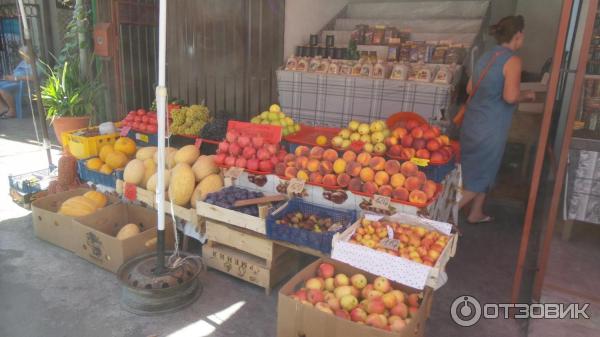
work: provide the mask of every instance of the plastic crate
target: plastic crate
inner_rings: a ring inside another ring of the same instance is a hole
[[[71,154],[78,159],[82,159],[97,156],[102,146],[109,144],[114,144],[115,142],[120,136],[119,132],[104,135],[90,136],[84,136],[84,131],[98,129],[98,127],[90,127],[67,132],[65,132],[61,135],[62,139],[62,144],[68,147]]]
[[[357,215],[355,210],[336,210],[305,202],[298,198],[294,198],[277,210],[271,213],[266,219],[267,231],[267,236],[271,239],[285,241],[315,249],[328,254],[332,251],[332,239],[335,234],[344,230],[349,226],[356,221]],[[300,212],[304,214],[314,214],[320,217],[329,217],[335,222],[342,222],[342,227],[335,231],[319,233],[307,230],[279,224],[275,222],[291,212]]]
[[[428,165],[428,166],[418,168],[425,173],[428,179],[435,181],[437,183],[441,183],[445,178],[455,167],[456,162],[454,157],[447,162],[443,164]]]
[[[312,126],[303,124],[298,132],[284,137],[284,140],[290,144],[310,146],[310,147],[317,146],[316,142],[316,138],[321,135],[326,136],[328,141],[328,143],[323,147],[329,147],[331,139],[337,135],[341,129],[337,128]]]
[[[127,135],[127,137],[133,139],[139,147],[140,146],[157,146],[158,142],[158,138],[157,134],[153,134],[143,133],[138,131],[130,130]]]
[[[52,171],[48,168],[39,170],[22,174],[8,176],[10,189],[11,188],[24,195],[35,193],[44,190],[48,187],[48,183],[47,178],[51,175]]]
[[[82,160],[78,160],[78,171],[80,178],[84,181],[92,182],[92,183],[106,186],[110,187],[115,188],[117,179],[123,179],[123,170],[116,170],[111,174],[107,175],[96,171],[91,170],[87,168],[86,163],[87,159]]]

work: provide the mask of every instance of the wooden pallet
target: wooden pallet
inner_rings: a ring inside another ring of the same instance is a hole
[[[250,230],[262,234],[266,234],[266,223],[265,219],[269,210],[269,206],[263,205],[259,206],[259,216],[257,217],[242,213],[237,211],[224,208],[204,202],[198,200],[196,208],[197,214],[207,220],[213,220],[218,222],[225,223]]]

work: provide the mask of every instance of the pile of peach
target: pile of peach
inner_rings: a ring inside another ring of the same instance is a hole
[[[375,278],[371,284],[363,274],[356,274],[349,276],[342,273],[336,273],[333,264],[323,263],[319,265],[316,277],[309,278],[305,283],[304,287],[295,292],[291,297],[300,302],[328,314],[344,319],[395,332],[401,331],[418,312],[421,300],[420,293],[407,294],[400,290],[394,289],[388,279],[381,277]]]
[[[401,163],[396,160],[386,160],[380,156],[373,156],[366,152],[356,153],[350,150],[345,151],[340,158],[337,151],[316,146],[311,149],[305,146],[298,146],[293,154],[288,154],[284,157],[282,162],[277,164],[275,168],[275,174],[289,179],[297,178],[313,184],[322,185],[332,188],[346,188],[351,191],[365,193],[369,195],[377,194],[390,197],[397,201],[406,201],[419,204],[424,204],[435,196],[437,189],[437,183],[427,179],[424,173],[420,171],[414,163],[408,162]]]
[[[453,155],[453,149],[450,145],[450,141],[448,135],[442,135],[439,129],[435,126],[431,126],[428,124],[422,124],[413,120],[400,123],[400,126],[394,129],[385,141],[388,147],[388,155],[395,157],[401,157],[405,159],[409,159],[414,157],[431,160],[434,164],[448,161]]]
[[[357,228],[350,242],[366,246],[396,256],[400,256],[425,265],[433,266],[438,259],[447,243],[449,238],[445,235],[433,230],[428,230],[423,227],[406,224],[401,224],[390,221],[370,221],[364,218],[360,220],[362,225]],[[394,232],[394,239],[399,240],[397,249],[392,249],[388,247],[383,247],[379,242],[384,238],[388,238],[388,227]]]

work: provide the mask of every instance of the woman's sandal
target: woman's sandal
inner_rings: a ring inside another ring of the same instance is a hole
[[[492,217],[490,216],[486,216],[476,221],[469,221],[467,218],[467,223],[471,224],[471,225],[487,223],[491,223],[495,221],[496,220]]]

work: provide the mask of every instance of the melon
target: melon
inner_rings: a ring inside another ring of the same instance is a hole
[[[138,225],[132,223],[128,224],[127,224],[120,229],[115,237],[119,240],[124,240],[140,233],[140,229],[139,229]]]
[[[121,137],[115,142],[114,146],[114,150],[119,151],[130,157],[134,156],[136,152],[136,146],[135,141],[129,138],[125,137]]]
[[[123,173],[123,180],[128,183],[136,185],[140,185],[143,181],[145,172],[145,166],[144,162],[138,159],[132,159],[127,165]]]
[[[177,149],[169,147],[165,148],[165,157],[166,167],[167,169],[171,169],[176,165],[175,160],[175,155],[177,151]],[[158,164],[158,151],[156,151],[153,157],[154,162]]]
[[[64,201],[61,205],[58,212],[63,215],[75,217],[85,216],[93,213],[97,210],[97,206],[96,202],[90,199],[83,196],[75,196]]]
[[[220,169],[216,165],[214,161],[214,155],[200,155],[191,168],[194,172],[197,182],[200,181],[211,174],[219,173]]]
[[[104,162],[106,162],[106,158],[108,154],[114,151],[114,148],[112,144],[104,144],[100,149],[99,154],[99,158]]]
[[[137,150],[136,155],[135,154],[136,159],[144,160],[153,158],[156,151],[157,151],[157,147],[143,147]]]
[[[178,205],[183,206],[188,204],[194,191],[195,183],[195,176],[190,166],[185,163],[179,163],[172,171],[168,191],[170,201]]]
[[[100,169],[99,172],[103,174],[108,175],[112,174],[113,170],[109,165],[105,164],[103,164]]]
[[[185,163],[189,165],[193,165],[195,161],[196,161],[200,154],[199,150],[196,146],[192,145],[186,145],[177,151],[174,158],[176,164],[183,163]]]
[[[112,168],[113,169],[117,169],[125,167],[128,161],[128,157],[123,153],[115,150],[115,151],[109,153],[106,158],[106,164]]]
[[[108,200],[107,199],[106,195],[100,192],[96,191],[87,191],[83,196],[95,202],[97,207],[98,208],[102,208],[106,205]]]
[[[86,161],[86,166],[89,170],[98,171],[102,166],[104,164],[100,158],[96,157],[95,157]]]
[[[146,189],[153,192],[156,192],[157,182],[157,173],[154,173],[148,180],[146,185]],[[167,169],[164,174],[165,174],[164,178],[165,186],[165,190],[167,190],[169,185],[171,172]]]
[[[157,169],[157,165],[155,163],[152,158],[146,158],[148,159],[144,160],[144,165],[145,169],[142,184],[146,189],[147,187],[147,183],[150,177],[155,174]]]
[[[212,174],[207,176],[198,184],[193,193],[191,200],[192,207],[195,208],[197,201],[204,201],[209,193],[216,192],[223,188],[223,181],[222,177],[218,174]]]

